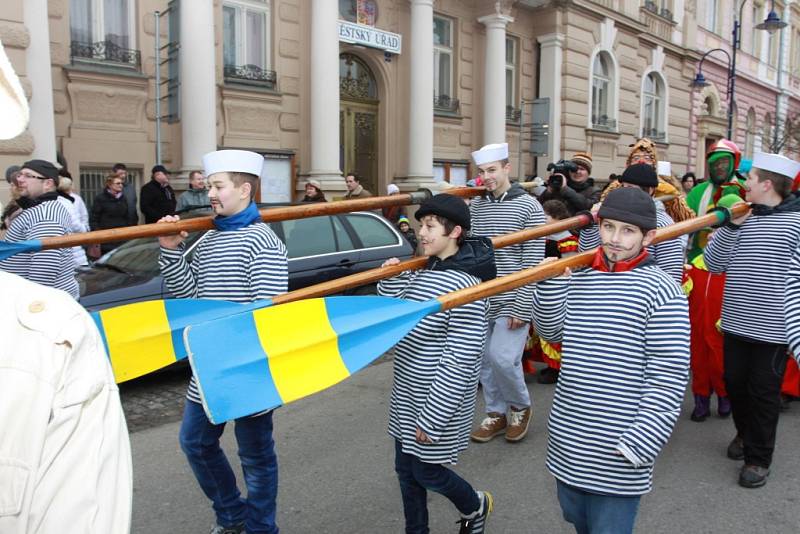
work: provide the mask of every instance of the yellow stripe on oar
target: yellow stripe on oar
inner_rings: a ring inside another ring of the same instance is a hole
[[[278,307],[262,309],[253,314],[260,342],[268,358],[268,363],[275,386],[284,404],[326,388],[348,377],[349,373],[339,353],[337,334],[332,327],[328,318],[324,299],[310,299]]]
[[[162,299],[141,303],[135,309],[135,313],[131,313],[130,308],[125,306],[107,309],[99,312],[109,350],[109,355],[117,383],[140,376],[175,362],[175,353],[165,306]]]

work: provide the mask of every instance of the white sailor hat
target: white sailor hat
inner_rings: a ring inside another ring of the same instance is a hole
[[[669,161],[657,161],[657,175],[662,176],[672,176],[671,164]]]
[[[480,150],[472,152],[472,157],[476,165],[480,165],[508,159],[509,155],[508,147],[508,143],[498,143],[494,144],[490,144],[483,147]]]
[[[792,181],[800,171],[800,163],[779,154],[774,154],[759,152],[754,155],[752,163],[752,168],[757,168],[777,173],[786,177]]]
[[[11,139],[22,133],[28,125],[29,117],[29,111],[28,102],[18,78],[3,48],[2,42],[0,42],[0,110],[2,110],[2,120],[0,120],[0,139]]]
[[[263,156],[257,153],[251,151],[237,150],[219,150],[204,155],[202,159],[205,175],[210,177],[213,174],[221,172],[238,172],[251,174],[257,176],[261,176],[265,161]]]

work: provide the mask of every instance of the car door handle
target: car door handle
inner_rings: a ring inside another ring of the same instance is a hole
[[[343,259],[338,262],[338,265],[343,266],[352,266],[354,263],[354,261],[349,259]]]

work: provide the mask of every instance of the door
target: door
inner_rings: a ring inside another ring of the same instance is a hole
[[[378,114],[379,102],[377,98],[377,85],[370,69],[358,58],[351,54],[341,54],[340,59],[340,167],[344,173],[355,172],[360,176],[362,186],[376,196],[384,192],[379,190],[378,163],[377,159],[378,145]]]

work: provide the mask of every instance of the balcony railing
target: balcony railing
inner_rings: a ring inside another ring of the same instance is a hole
[[[653,128],[649,129],[643,129],[643,136],[657,142],[664,142],[666,139],[666,132],[656,129]]]
[[[263,69],[255,65],[250,64],[244,65],[233,65],[229,64],[224,66],[224,77],[226,81],[255,85],[274,90],[276,86],[277,76],[275,71]]]
[[[102,41],[90,43],[84,42],[72,41],[70,46],[71,50],[71,58],[73,62],[96,62],[129,68],[139,70],[141,65],[141,55],[139,50],[129,49],[121,47],[110,41]]]
[[[441,112],[453,114],[457,113],[459,109],[459,100],[448,95],[434,95],[434,112]]]
[[[506,122],[515,124],[519,124],[521,116],[521,108],[516,108],[512,106],[506,106]]]
[[[617,127],[617,120],[612,119],[605,115],[601,115],[600,117],[593,115],[592,118],[592,128],[602,130],[612,131],[616,131]]]

